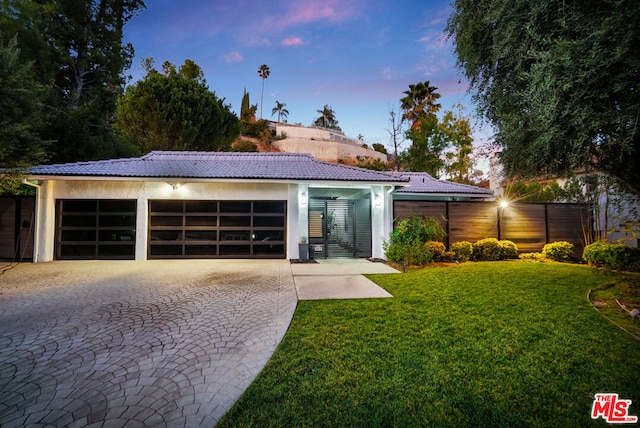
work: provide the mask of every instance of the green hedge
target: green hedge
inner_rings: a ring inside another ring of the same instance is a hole
[[[640,248],[633,247],[623,244],[614,244],[603,241],[597,241],[585,247],[583,254],[583,259],[592,265],[616,270],[620,270],[636,272],[640,272]]]
[[[494,261],[514,258],[518,257],[517,247],[516,244],[508,240],[498,240],[495,238],[487,238],[477,241],[473,245],[473,259],[477,261]]]
[[[571,256],[573,252],[574,245],[566,241],[556,241],[558,242],[549,243],[544,246],[542,252],[545,258],[560,262],[568,260]]]

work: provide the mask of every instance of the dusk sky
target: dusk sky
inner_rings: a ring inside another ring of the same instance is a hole
[[[261,64],[268,64],[272,74],[265,81],[263,118],[277,120],[277,115],[270,115],[276,100],[286,104],[289,113],[288,122],[309,126],[326,103],[332,107],[341,128],[350,138],[363,134],[366,144],[382,143],[389,147],[389,112],[391,107],[399,108],[399,101],[409,84],[427,80],[439,89],[443,109],[451,109],[454,104],[463,102],[475,128],[475,112],[466,92],[467,84],[456,67],[451,45],[442,33],[452,9],[449,0],[278,0],[268,1],[246,0],[149,0],[146,9],[125,26],[125,40],[133,44],[136,55],[131,71],[133,83],[143,76],[140,58],[154,57],[157,69],[166,60],[179,66],[188,58],[202,67],[209,88],[226,101],[238,115],[244,87],[250,93],[251,104],[258,104],[258,117],[260,112],[261,80],[257,72]]]

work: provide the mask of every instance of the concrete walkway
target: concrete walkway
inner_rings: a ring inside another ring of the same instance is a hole
[[[291,264],[291,267],[299,300],[344,299],[379,298],[389,298],[393,296],[361,274],[396,273],[399,272],[383,263],[375,263],[365,259],[321,259],[314,263]]]
[[[267,362],[287,330],[296,306],[296,294],[289,263],[285,261],[251,261],[217,260],[172,261],[138,262],[99,261],[22,264],[0,276],[0,426],[4,428],[38,426],[75,427],[212,427],[240,396]]]

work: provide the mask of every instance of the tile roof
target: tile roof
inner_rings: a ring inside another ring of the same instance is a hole
[[[277,180],[300,180],[378,182],[402,184],[409,180],[392,174],[318,161],[309,154],[293,153],[249,153],[155,151],[139,158],[131,158],[36,166],[27,170],[27,174],[34,176],[61,176],[140,178],[183,178],[206,179],[254,179]]]
[[[475,186],[457,183],[435,179],[427,173],[423,172],[392,172],[391,174],[411,180],[409,186],[398,189],[393,192],[397,194],[413,194],[417,193],[432,194],[471,194],[481,196],[493,196],[493,191]]]

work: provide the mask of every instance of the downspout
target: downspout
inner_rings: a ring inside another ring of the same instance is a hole
[[[23,178],[22,183],[28,186],[34,187],[36,190],[35,206],[34,211],[35,209],[34,223],[35,221],[34,230],[34,245],[33,262],[38,263],[39,242],[39,232],[40,228],[39,215],[39,202],[41,186],[42,185],[31,182],[25,178]]]

